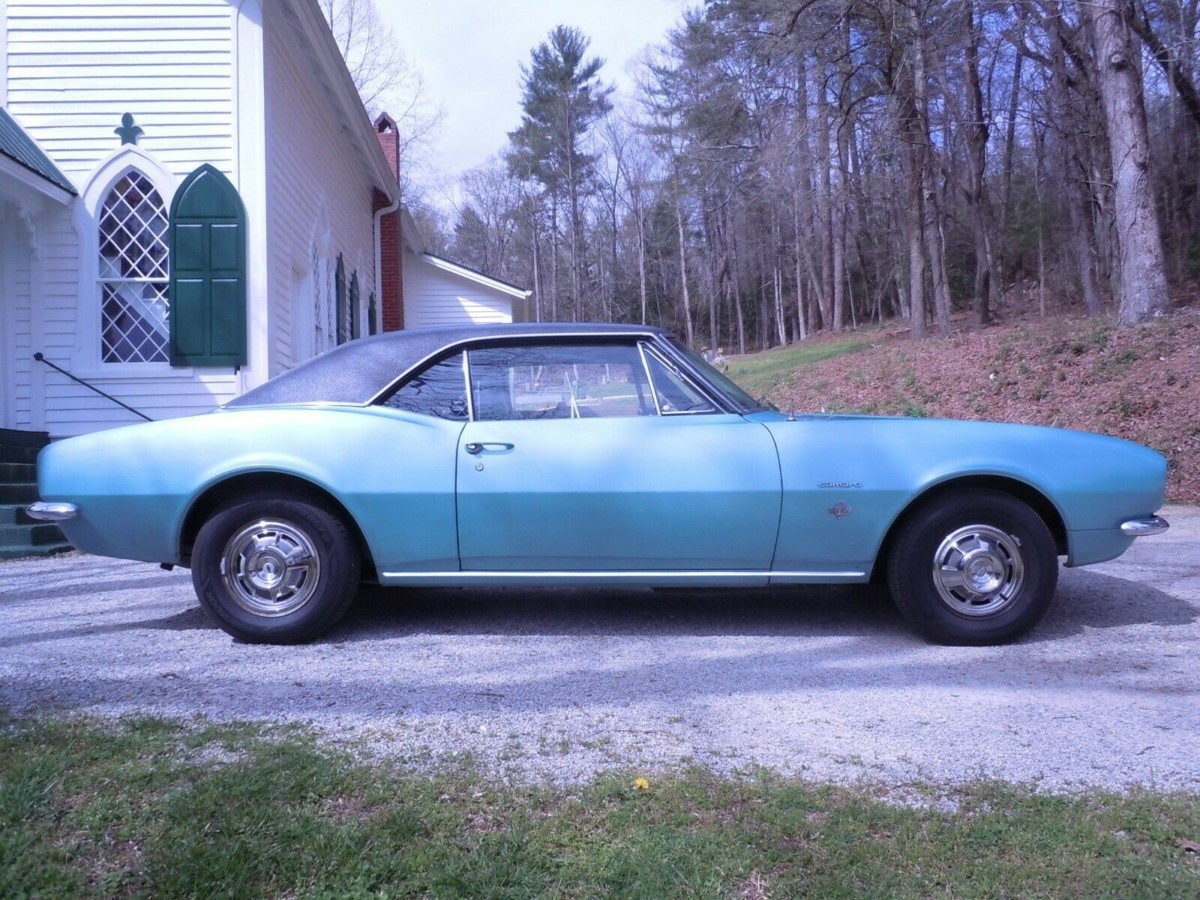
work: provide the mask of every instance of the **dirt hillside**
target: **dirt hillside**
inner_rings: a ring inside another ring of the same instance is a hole
[[[1188,304],[1147,326],[1119,328],[1109,319],[1062,316],[963,330],[947,339],[912,340],[902,326],[863,335],[864,349],[799,371],[792,381],[776,389],[769,398],[783,410],[860,412],[989,420],[1052,425],[1125,437],[1159,450],[1169,458],[1168,499],[1179,502],[1200,502],[1200,304]]]

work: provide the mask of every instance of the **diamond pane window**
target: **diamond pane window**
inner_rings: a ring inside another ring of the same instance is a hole
[[[169,329],[167,217],[162,199],[148,178],[137,172],[130,172],[115,183],[102,204],[99,223],[101,302],[101,357],[103,362],[167,362]]]

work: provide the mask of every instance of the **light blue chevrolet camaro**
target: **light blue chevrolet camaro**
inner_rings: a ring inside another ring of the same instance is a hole
[[[191,567],[198,599],[219,626],[244,641],[286,643],[312,640],[338,622],[364,579],[387,585],[537,585],[748,586],[886,581],[901,611],[928,639],[976,645],[1014,640],[1041,620],[1056,590],[1059,555],[1072,567],[1116,558],[1139,536],[1162,532],[1166,463],[1162,455],[1128,441],[1065,430],[1004,424],[837,415],[787,415],[765,407],[664,332],[652,328],[603,325],[516,325],[407,331],[354,341],[303,364],[210,414],[115,429],[53,443],[39,459],[41,501],[30,507],[31,516],[60,522],[72,544],[88,553]]]

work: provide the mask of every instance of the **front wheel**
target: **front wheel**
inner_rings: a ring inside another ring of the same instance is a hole
[[[898,608],[916,629],[935,642],[958,645],[1000,644],[1018,638],[1039,622],[1048,608],[1057,585],[1058,563],[1055,542],[1042,518],[1026,504],[1000,491],[981,490],[959,496],[944,497],[921,508],[901,527],[888,562],[889,585]]]
[[[310,640],[327,631],[342,617],[354,597],[359,585],[361,561],[346,527],[340,519],[323,508],[298,499],[261,497],[246,499],[220,509],[199,531],[193,550],[192,567],[193,584],[200,603],[219,626],[234,637],[253,643],[293,644]]]

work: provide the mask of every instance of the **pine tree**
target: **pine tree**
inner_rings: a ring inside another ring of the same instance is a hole
[[[558,25],[545,41],[532,51],[531,65],[522,67],[522,125],[508,135],[512,146],[508,162],[515,175],[528,175],[542,185],[550,197],[557,232],[557,211],[565,201],[568,218],[567,237],[570,254],[570,297],[565,305],[574,319],[585,311],[582,297],[584,240],[581,210],[583,198],[591,191],[596,157],[586,152],[585,140],[592,126],[612,108],[608,98],[612,89],[599,81],[598,74],[605,61],[599,58],[584,59],[590,42],[578,29]],[[563,310],[564,304],[555,303],[556,308]]]

